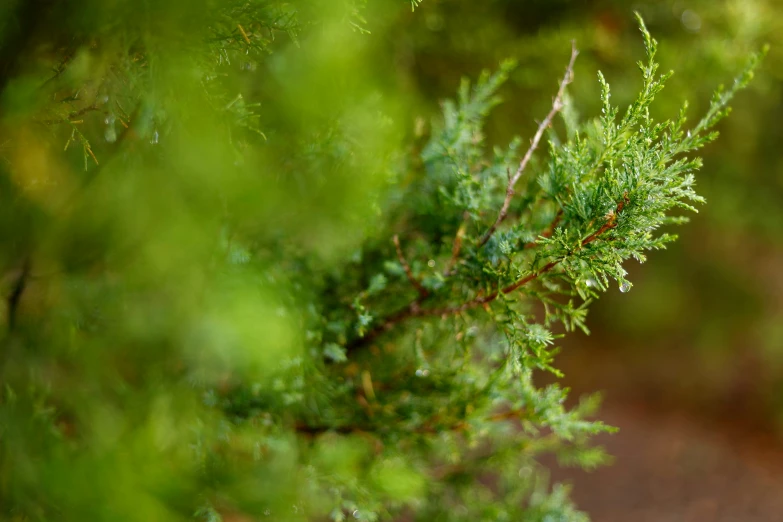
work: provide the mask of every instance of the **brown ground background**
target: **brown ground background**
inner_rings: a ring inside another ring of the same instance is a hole
[[[656,378],[654,355],[647,356],[647,364],[623,352],[605,350],[584,344],[566,351],[561,360],[575,395],[597,389],[604,389],[606,399],[599,418],[621,429],[617,434],[600,436],[597,440],[617,459],[613,465],[592,472],[570,469],[553,470],[553,480],[569,482],[574,486],[572,495],[577,504],[597,522],[775,522],[783,520],[783,447],[775,431],[764,418],[755,414],[751,400],[753,393],[741,391],[741,383],[727,384],[722,396],[713,389],[711,401],[700,401],[698,390],[692,403],[676,403],[668,397],[672,383],[671,366],[662,365],[660,378]]]

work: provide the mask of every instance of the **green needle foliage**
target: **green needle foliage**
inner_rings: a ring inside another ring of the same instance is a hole
[[[514,63],[460,86],[456,100],[443,102],[443,118],[408,140],[402,98],[371,47],[362,2],[197,1],[47,1],[9,3],[0,13],[3,47],[0,137],[0,225],[4,328],[0,358],[0,519],[12,521],[127,520],[460,520],[585,521],[568,499],[567,487],[549,484],[539,458],[552,453],[563,464],[593,468],[608,460],[590,436],[613,429],[590,418],[599,404],[593,396],[570,408],[560,385],[536,385],[541,371],[557,374],[555,340],[565,331],[584,330],[588,304],[609,288],[631,289],[623,264],[675,239],[660,228],[686,219],[673,213],[702,201],[692,187],[700,161],[692,154],[711,140],[732,96],[750,81],[758,56],[728,90],[718,91],[706,115],[693,127],[686,127],[686,108],[672,121],[654,121],[649,109],[669,75],[657,73],[656,44],[639,18],[646,51],[640,93],[626,109],[611,104],[609,83],[599,74],[602,96],[601,116],[582,120],[568,95],[576,51],[529,146],[519,139],[490,151],[481,130]]]

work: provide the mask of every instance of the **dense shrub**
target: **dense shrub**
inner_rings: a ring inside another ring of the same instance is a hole
[[[562,76],[531,138],[492,148],[482,128],[514,63],[461,85],[433,125],[411,118],[413,104],[367,30],[408,4],[394,0],[364,7],[350,2],[209,1],[42,1],[9,3],[0,13],[3,38],[0,225],[5,317],[0,412],[0,504],[4,520],[296,519],[372,520],[403,515],[422,520],[582,520],[560,485],[549,486],[537,458],[552,453],[563,463],[591,467],[606,461],[589,436],[611,429],[587,418],[598,404],[594,397],[568,409],[562,387],[536,384],[537,372],[558,373],[553,364],[559,334],[585,328],[586,307],[604,291],[630,291],[623,262],[663,247],[674,237],[659,228],[686,220],[677,212],[703,200],[693,190],[697,150],[716,137],[713,127],[727,112],[727,102],[750,80],[757,56],[729,89],[718,91],[702,119],[686,124],[687,104],[673,120],[652,118],[649,107],[670,75],[658,73],[657,46],[639,18],[644,47],[639,94],[625,107],[611,102],[609,82],[599,73],[600,114],[582,118],[567,90],[594,79],[573,77],[577,50],[562,49]]]

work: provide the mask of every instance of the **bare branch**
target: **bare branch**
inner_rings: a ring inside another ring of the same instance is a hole
[[[520,163],[519,167],[514,175],[509,177],[505,199],[496,221],[493,224],[485,233],[478,242],[478,246],[484,246],[507,216],[511,201],[515,193],[514,188],[531,159],[541,140],[545,131],[551,124],[554,117],[563,107],[563,98],[566,86],[572,82],[573,78],[573,68],[578,52],[574,42],[572,42],[572,48],[571,57],[564,76],[561,81],[559,89],[553,101],[551,110],[540,124],[531,142],[531,144]]]

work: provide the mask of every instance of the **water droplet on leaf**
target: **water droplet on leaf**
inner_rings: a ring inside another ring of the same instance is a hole
[[[361,514],[359,511],[360,510],[354,510],[352,514],[353,517],[357,519],[360,518]]]
[[[629,292],[631,288],[631,284],[630,282],[624,281],[620,286],[619,288],[620,292],[625,293]]]
[[[429,376],[430,372],[430,370],[425,368],[419,368],[421,369],[417,369],[415,373],[417,377],[419,377],[423,378]]]

